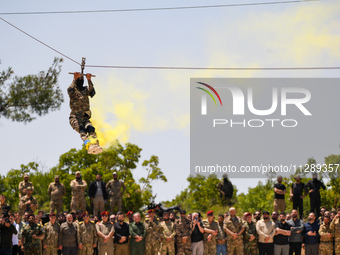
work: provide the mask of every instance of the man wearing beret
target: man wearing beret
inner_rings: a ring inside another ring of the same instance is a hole
[[[208,220],[203,222],[204,234],[204,254],[207,255],[216,255],[217,252],[216,247],[216,237],[218,233],[218,224],[214,219],[213,211],[211,210],[207,212],[207,216]]]
[[[54,182],[50,183],[48,189],[48,194],[49,194],[51,198],[50,205],[50,214],[54,213],[56,209],[58,216],[63,210],[63,197],[66,193],[66,190],[64,184],[60,183],[60,177],[59,175],[55,175]]]
[[[130,247],[131,255],[144,255],[145,243],[145,237],[146,233],[144,224],[140,221],[141,217],[139,213],[138,212],[134,214],[134,222],[129,225],[129,230],[131,237]]]
[[[186,217],[186,211],[181,209],[180,214],[180,218],[175,224],[176,234],[177,254],[186,255],[192,255],[191,240],[191,234],[192,232],[191,223]]]
[[[113,238],[112,238],[114,234],[114,225],[108,220],[109,218],[109,211],[105,211],[101,213],[102,221],[96,225],[97,233],[99,237],[98,242],[98,255],[105,255],[105,254],[109,255],[113,255],[114,253],[114,247]]]
[[[44,255],[57,255],[58,242],[58,238],[60,229],[60,225],[56,222],[56,217],[55,213],[51,213],[49,216],[50,221],[44,224],[44,238],[43,243]]]
[[[81,252],[77,254],[84,255],[93,255],[93,248],[97,247],[97,243],[98,239],[96,227],[95,223],[90,221],[90,216],[88,212],[87,211],[82,214],[82,217],[84,221],[79,222],[77,235],[78,247],[80,251]]]
[[[229,210],[229,216],[225,219],[224,224],[224,229],[227,234],[227,243],[228,254],[234,254],[234,252],[238,255],[243,255],[243,236],[242,234],[245,228],[243,224],[242,219],[237,216],[236,215],[236,209],[232,207]]]
[[[86,211],[86,206],[85,191],[87,187],[87,184],[85,180],[82,180],[80,171],[77,171],[75,175],[76,179],[72,180],[70,183],[70,184],[72,191],[72,196],[71,203],[70,208],[71,206],[71,212],[76,212],[78,209],[79,208],[82,212]]]
[[[257,245],[258,239],[258,235],[256,229],[256,224],[252,219],[252,214],[248,212],[245,215],[246,223],[245,221],[244,241],[244,250],[246,255],[257,255],[259,254],[258,249],[258,243]]]

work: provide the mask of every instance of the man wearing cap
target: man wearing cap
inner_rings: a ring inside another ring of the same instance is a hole
[[[310,199],[310,205],[311,209],[310,211],[315,213],[317,219],[319,218],[320,214],[320,207],[321,203],[320,190],[322,187],[325,191],[326,187],[323,183],[323,182],[317,179],[317,173],[313,173],[312,175],[313,179],[308,182],[305,186],[305,190],[307,194],[308,192]]]
[[[114,233],[115,253],[118,254],[129,254],[129,235],[130,237],[129,230],[129,225],[125,222],[124,221],[125,216],[123,212],[119,211],[118,213],[117,211],[117,217],[118,219],[116,223],[114,223],[115,235]]]
[[[104,211],[105,207],[105,202],[107,202],[108,196],[108,194],[106,190],[106,184],[103,180],[102,182],[102,177],[101,173],[96,175],[96,180],[91,183],[89,187],[89,196],[91,200],[91,204],[93,205],[93,214],[98,217],[100,212]]]
[[[191,240],[191,234],[192,232],[191,223],[186,217],[186,211],[181,209],[180,214],[180,218],[175,224],[176,235],[177,253],[178,254],[192,255]]]
[[[334,230],[334,226],[333,224],[331,229],[330,224],[330,218],[328,215],[324,217],[324,221],[323,222],[320,226],[319,231],[320,239],[319,250],[319,254],[322,255],[333,255],[333,250]]]
[[[78,228],[76,223],[74,221],[73,223],[73,218],[72,214],[67,214],[66,218],[66,222],[65,222],[60,225],[60,229],[58,239],[58,249],[61,250],[63,255],[77,255],[78,250],[77,249],[77,232]]]
[[[101,213],[102,220],[100,223],[96,224],[97,235],[99,236],[98,243],[98,255],[105,255],[105,254],[109,255],[113,255],[114,253],[114,245],[113,238],[112,238],[114,234],[114,225],[108,220],[109,218],[109,211],[105,211]]]
[[[227,239],[228,247],[227,245],[228,253],[229,254],[234,254],[234,252],[238,255],[243,255],[243,236],[242,234],[245,228],[243,224],[242,219],[237,216],[236,215],[236,209],[232,207],[229,210],[229,216],[225,219],[224,224],[224,229],[227,234]]]
[[[78,208],[83,212],[86,211],[86,206],[85,191],[87,187],[87,184],[85,180],[82,180],[81,175],[79,171],[77,171],[75,175],[76,179],[72,180],[70,183],[71,188],[72,192],[71,207],[71,212],[75,212],[79,209]]]
[[[146,233],[145,242],[145,254],[147,255],[151,255],[158,254],[160,247],[160,228],[158,219],[155,216],[155,210],[151,208],[148,212],[149,218],[145,220],[144,224],[145,226]]]
[[[122,197],[126,189],[126,188],[123,181],[122,180],[118,180],[118,176],[116,172],[114,172],[113,175],[113,180],[111,180],[106,184],[106,188],[110,198],[110,213],[111,215],[114,211],[116,205],[117,205],[118,211],[122,211]]]
[[[296,175],[295,178],[296,182],[293,183],[291,188],[290,191],[290,197],[293,203],[293,209],[298,209],[299,207],[299,211],[300,219],[302,219],[303,213],[303,198],[305,198],[304,191],[304,183],[300,183],[301,179],[300,175]]]
[[[60,183],[60,177],[59,175],[55,175],[54,182],[50,183],[48,189],[48,194],[49,194],[51,198],[50,205],[50,214],[54,213],[56,209],[57,214],[58,214],[62,213],[63,209],[63,197],[66,193],[66,190],[64,184]]]
[[[43,243],[44,255],[57,255],[58,245],[58,238],[60,229],[60,225],[56,222],[56,217],[55,213],[51,213],[49,216],[50,221],[44,224],[44,238]]]
[[[216,247],[216,237],[218,233],[218,224],[214,219],[214,215],[212,210],[211,210],[207,212],[207,216],[208,220],[207,221],[203,221],[204,235],[204,255],[216,255],[217,252]]]
[[[175,226],[174,222],[170,221],[169,216],[169,212],[164,212],[163,215],[163,220],[160,224],[161,230],[160,238],[161,236],[161,250],[160,254],[163,255],[175,255],[175,234],[176,236]]]
[[[330,228],[333,229],[334,229],[334,234],[335,248],[334,250],[336,255],[340,255],[340,208],[338,208],[337,213],[334,218],[331,222]],[[326,215],[325,213],[325,215],[324,218]]]
[[[82,217],[84,221],[79,222],[78,226],[77,237],[78,247],[80,251],[81,252],[77,254],[84,255],[93,255],[93,250],[97,245],[98,237],[95,223],[90,221],[90,216],[89,214],[86,210],[82,215]]]
[[[22,196],[20,199],[19,206],[21,214],[22,214],[25,212],[34,213],[34,211],[38,208],[38,204],[36,199],[32,196],[32,192],[33,192],[32,188],[30,186],[26,189],[28,190],[24,193],[27,195]]]
[[[274,222],[270,220],[269,212],[264,210],[263,215],[263,219],[258,221],[256,224],[256,229],[257,233],[259,236],[259,244],[258,242],[259,248],[259,254],[262,255],[273,255],[274,253],[274,247],[273,238],[275,234],[275,224]]]
[[[258,235],[256,229],[256,224],[252,219],[252,214],[249,212],[248,211],[245,215],[246,221],[244,225],[245,225],[244,238],[244,254],[247,255],[257,255],[259,254],[258,249]]]
[[[138,212],[134,214],[134,222],[129,225],[129,232],[131,236],[130,245],[130,247],[131,255],[144,255],[145,243],[145,237],[146,233],[144,224],[140,221],[141,217],[139,213]]]
[[[31,187],[32,191],[34,191],[34,187],[32,183],[33,182],[29,182],[29,176],[26,172],[24,175],[24,181],[20,182],[19,185],[19,200],[22,196],[26,195],[27,188],[30,187]]]
[[[25,255],[41,255],[42,252],[41,247],[41,241],[44,237],[43,227],[39,224],[36,224],[34,214],[30,214],[28,220],[28,224],[25,225],[22,230],[21,237],[21,242],[22,246],[21,247],[22,251],[24,251]]]
[[[282,176],[279,175],[277,178],[277,182],[278,183],[274,184],[274,211],[278,212],[279,214],[279,210],[281,212],[285,212],[286,205],[285,204],[285,200],[286,188],[284,184],[282,184]]]
[[[128,211],[130,212],[126,212],[128,213],[126,214],[128,218],[129,222],[130,225],[134,220],[133,219],[133,211]]]

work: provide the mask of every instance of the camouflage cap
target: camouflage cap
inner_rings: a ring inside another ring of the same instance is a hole
[[[28,177],[30,176],[26,173],[25,172],[24,177]]]
[[[57,179],[55,178],[60,178],[60,176],[59,175],[55,175],[56,176],[53,178]]]
[[[112,175],[117,175],[117,172],[113,172]]]
[[[27,191],[30,190],[32,191],[32,187],[28,186],[30,187],[27,187]]]
[[[80,171],[78,171],[74,174],[78,175],[76,174],[81,174]]]

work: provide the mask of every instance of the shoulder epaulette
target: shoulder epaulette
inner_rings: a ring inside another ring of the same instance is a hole
[[[77,224],[81,225],[85,222],[82,221]]]
[[[44,224],[44,226],[48,225],[49,222],[48,222]]]

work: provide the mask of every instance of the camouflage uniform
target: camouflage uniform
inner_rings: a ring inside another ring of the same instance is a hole
[[[216,255],[217,252],[216,247],[217,244],[216,239],[216,235],[212,235],[212,239],[209,241],[208,242],[207,238],[210,234],[205,232],[204,235],[204,255]],[[214,219],[210,225],[209,221],[204,221],[203,224],[203,228],[209,229],[212,230],[217,230],[218,232],[218,224]]]
[[[63,200],[62,202],[63,197],[66,193],[66,191],[65,187],[62,183],[58,183],[52,182],[54,183],[50,183],[48,188],[48,192],[51,197],[50,206],[50,213],[54,213],[55,210],[57,210],[57,214],[58,214],[62,213],[63,209]]]
[[[117,205],[118,212],[122,210],[122,196],[126,189],[124,182],[121,180],[116,180],[116,181],[113,179],[106,184],[106,188],[110,197],[110,208],[109,210],[110,214],[113,214],[115,206]]]
[[[256,229],[256,223],[253,221],[251,221],[251,223],[246,222],[244,223],[245,229],[243,233],[244,239],[244,254],[249,255],[257,255],[259,254],[258,247],[258,243],[257,245],[258,239],[258,235]],[[251,241],[249,241],[251,235],[255,236],[255,239]]]
[[[34,187],[32,183],[33,182],[27,182],[23,181],[19,183],[19,198],[21,198],[21,197],[26,195],[26,193],[25,189],[27,190],[28,187],[31,187],[32,191],[34,191]]]
[[[113,249],[114,251],[114,245],[113,238],[110,238],[105,244],[103,238],[99,236],[98,239],[98,255],[105,255],[105,252],[107,252],[107,255],[112,255],[114,254]],[[107,221],[106,223],[102,222],[96,224],[96,228],[97,232],[100,232],[105,235],[109,235],[112,232],[114,232],[114,226],[111,222]]]
[[[153,255],[158,254],[160,246],[160,228],[158,220],[155,217],[152,223],[149,219],[144,222],[146,232],[145,243],[145,254],[148,255]]]
[[[95,94],[95,90],[93,84],[91,80],[88,81],[89,87],[84,87],[80,90],[77,89],[76,81],[74,80],[68,89],[68,94],[70,98],[70,105],[71,111],[69,119],[70,124],[74,130],[80,133],[81,138],[84,142],[88,137],[87,132],[87,128],[92,125],[90,121],[91,113],[90,109],[89,96],[93,97]],[[94,127],[93,130],[93,134],[90,132],[91,135],[96,136],[94,132]]]
[[[85,195],[85,191],[87,187],[87,184],[85,180],[79,180],[73,179],[70,184],[72,191],[71,208],[71,212],[76,212],[79,207],[82,212],[86,211],[86,204]]]
[[[320,240],[319,249],[319,254],[322,255],[333,255],[333,247],[334,229],[334,224],[331,229],[331,227],[330,224],[327,225],[323,222],[319,229]],[[329,233],[333,235],[330,238],[328,235]]]
[[[47,222],[44,226],[44,232],[45,234],[43,242],[43,246],[46,245],[48,246],[46,247],[48,248],[44,249],[44,255],[56,255],[58,254],[57,250],[58,246],[58,237],[60,229],[60,227],[59,223],[56,223],[52,225],[51,222]]]
[[[227,234],[227,244],[228,254],[234,254],[234,252],[238,255],[243,255],[243,236],[241,235],[239,236],[235,239],[233,239],[231,235]],[[234,233],[239,233],[243,226],[243,222],[242,221],[239,217],[235,216],[236,217],[232,219],[229,215],[225,220],[224,223],[224,229],[228,229]]]
[[[175,223],[170,220],[168,221],[163,221],[160,223],[161,231],[160,238],[161,236],[161,250],[160,254],[163,255],[175,255],[175,240],[174,238],[176,234],[175,227]],[[166,239],[167,237],[171,237],[171,241],[167,242]]]
[[[340,255],[340,219],[338,218],[334,218],[331,223],[330,226],[330,228],[334,230],[335,247],[335,253],[336,255]]]
[[[20,210],[20,214],[22,215],[26,212],[34,213],[34,211],[38,208],[38,204],[36,199],[31,195],[30,198],[28,195],[24,195],[24,196],[20,198],[19,206]],[[31,204],[28,204],[29,201],[31,201]],[[29,206],[32,205],[34,206]]]
[[[95,223],[90,221],[87,225],[85,222],[80,222],[78,226],[77,237],[78,246],[80,244],[84,245],[83,246],[81,250],[80,248],[80,252],[77,253],[80,255],[93,255],[93,245],[97,243],[98,239],[96,226]]]
[[[180,219],[175,223],[176,234],[177,254],[178,255],[184,255],[182,254],[188,255],[192,255],[191,240],[192,226],[191,222],[187,219],[185,218],[184,220]],[[183,237],[188,237],[187,242],[185,243],[183,243],[182,238]]]
[[[32,224],[32,226],[29,224],[25,224],[27,225],[23,226],[22,232],[21,234],[24,239],[24,244],[23,242],[24,248],[24,254],[27,255],[40,255],[42,254],[41,247],[41,240],[39,239],[33,239],[32,236],[34,235],[39,236],[43,234],[43,227],[39,224],[35,224],[36,223]]]

